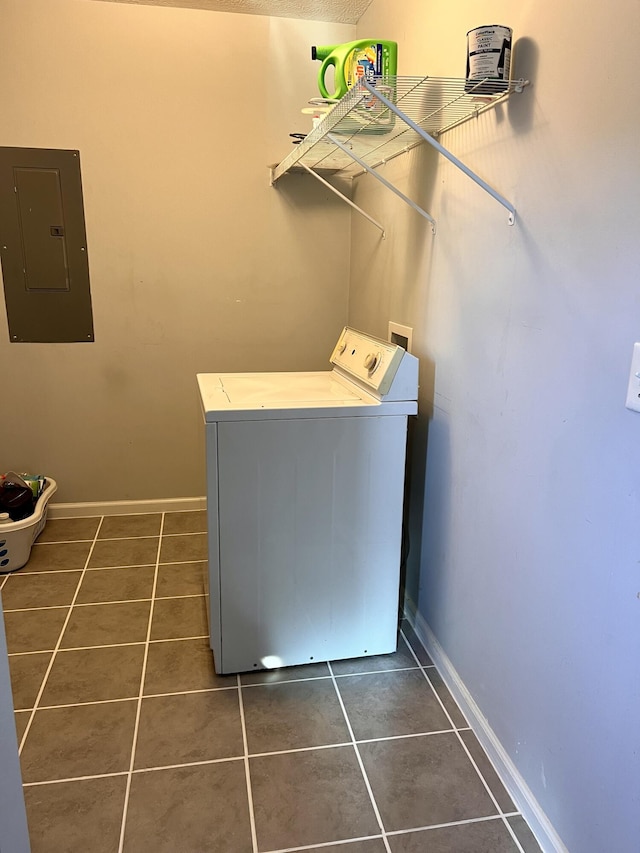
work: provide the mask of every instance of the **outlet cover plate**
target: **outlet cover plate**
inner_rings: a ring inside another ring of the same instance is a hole
[[[626,408],[640,413],[640,343],[635,343],[631,363],[626,402]]]

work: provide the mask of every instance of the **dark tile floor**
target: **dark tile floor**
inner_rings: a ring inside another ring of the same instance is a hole
[[[314,849],[330,853],[533,853],[540,849],[410,626],[404,622],[395,655],[302,666],[273,672],[220,677],[215,674],[208,645],[203,580],[206,563],[205,513],[185,512],[50,520],[21,571],[0,577],[25,791],[33,853],[205,853],[260,853]]]

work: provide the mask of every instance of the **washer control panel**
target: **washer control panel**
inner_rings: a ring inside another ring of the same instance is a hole
[[[346,327],[339,338],[330,360],[334,365],[378,395],[383,396],[389,391],[395,375],[405,353],[404,349],[397,345]]]

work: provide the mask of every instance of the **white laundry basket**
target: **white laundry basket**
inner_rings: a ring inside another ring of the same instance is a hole
[[[44,490],[38,499],[33,513],[24,519],[18,521],[0,522],[0,574],[11,572],[23,567],[29,558],[32,545],[45,526],[47,515],[47,505],[50,499],[57,489],[57,484],[52,478],[46,478]]]

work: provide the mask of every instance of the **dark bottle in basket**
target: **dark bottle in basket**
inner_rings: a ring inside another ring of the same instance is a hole
[[[8,472],[0,481],[0,512],[4,512],[8,513],[12,521],[18,521],[27,517],[33,513],[35,504],[33,492],[30,486],[18,475],[13,472]]]

